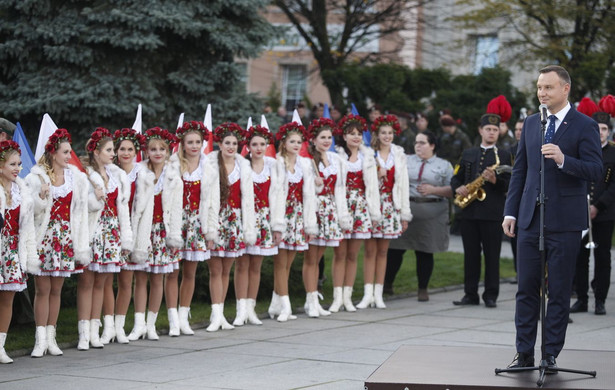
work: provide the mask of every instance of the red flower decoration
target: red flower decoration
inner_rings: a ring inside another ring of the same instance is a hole
[[[160,233],[160,237],[163,238],[167,237],[166,236],[166,231],[164,230],[163,229]]]
[[[611,117],[615,117],[615,97],[612,97],[614,96],[610,94],[608,95],[603,97],[599,102],[599,107],[601,111],[608,113]]]
[[[367,131],[367,123],[365,119],[361,116],[352,114],[348,114],[343,117],[338,123],[338,127],[346,134],[347,130],[353,127],[353,125],[359,128],[360,132]]]
[[[49,138],[46,143],[45,148],[45,152],[52,154],[56,152],[58,148],[60,143],[64,141],[72,143],[72,138],[66,129],[60,128],[55,131]]]
[[[4,156],[7,151],[12,150],[16,150],[19,155],[21,155],[21,151],[19,145],[15,142],[11,140],[8,140],[0,142],[0,160],[4,160]]]
[[[331,130],[332,134],[336,132],[337,127],[334,121],[328,118],[321,117],[321,118],[313,120],[309,126],[308,129],[311,138],[317,137],[316,136],[322,128],[327,128]]]
[[[18,248],[18,244],[17,240],[13,240],[10,245],[9,249],[12,250],[16,250]]]
[[[137,132],[136,130],[128,128],[123,128],[114,132],[113,136],[114,144],[116,148],[120,145],[122,141],[127,140],[132,142],[134,146],[136,151],[146,148],[145,147],[147,140],[145,136]]]
[[[91,153],[95,151],[99,145],[100,141],[105,138],[111,138],[111,132],[107,129],[102,127],[98,127],[92,134],[89,141],[86,144],[86,148],[87,152]]]
[[[392,127],[394,131],[395,135],[399,135],[401,132],[401,128],[396,116],[392,115],[386,115],[382,116],[379,116],[374,122],[371,127],[371,131],[377,133],[381,127],[387,125]]]
[[[245,140],[247,135],[246,131],[241,128],[238,124],[231,122],[225,122],[218,126],[214,131],[214,142],[220,142],[228,135],[233,135],[237,138],[239,145]]]
[[[147,130],[145,134],[146,140],[148,143],[152,139],[160,139],[166,142],[172,149],[178,142],[178,138],[167,130],[159,127],[155,127]]]
[[[257,125],[250,127],[247,132],[246,139],[248,143],[253,137],[258,136],[259,136],[265,139],[268,143],[269,144],[273,144],[274,140],[272,133],[265,127],[258,125]]]
[[[177,128],[175,135],[181,140],[188,132],[196,132],[201,134],[203,139],[206,139],[209,133],[209,131],[206,127],[203,122],[197,121],[190,121],[188,122],[184,122],[182,126]]]
[[[66,251],[68,257],[74,257],[74,253],[73,249],[69,247]]]
[[[577,111],[586,115],[590,117],[591,118],[593,114],[601,110],[599,108],[594,102],[594,101],[587,97],[582,98],[582,99],[577,107]]]
[[[280,141],[284,140],[290,133],[294,133],[298,134],[302,136],[303,140],[310,140],[309,132],[307,132],[304,126],[295,122],[291,122],[280,127],[278,132],[276,135],[276,140]]]

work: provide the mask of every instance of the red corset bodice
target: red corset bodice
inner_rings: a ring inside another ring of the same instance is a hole
[[[118,188],[117,188],[112,192],[107,194],[107,198],[105,202],[105,204],[102,215],[105,216],[117,216],[117,206]]]
[[[20,206],[18,206],[11,210],[5,210],[4,218],[5,224],[2,231],[5,236],[15,236],[19,234],[19,226]]]
[[[380,191],[386,193],[391,193],[394,185],[395,180],[394,178],[395,170],[395,166],[394,166],[387,170],[386,176],[383,179],[380,186]]]
[[[348,172],[347,179],[347,188],[352,189],[365,190],[365,185],[363,177],[363,173],[362,171],[359,171],[355,172]]]
[[[321,192],[317,195],[326,195],[333,194],[337,176],[336,174],[333,174],[325,178],[323,173],[319,172],[320,176],[323,180],[323,188]]]
[[[50,220],[65,221],[70,221],[70,211],[72,200],[73,193],[72,191],[64,197],[57,198],[53,200],[52,208],[51,211]]]
[[[229,196],[227,200],[227,201],[231,208],[241,208],[241,193],[240,180],[237,180],[236,182],[229,186]]]
[[[162,196],[162,192],[154,196],[154,202],[153,219],[153,223],[159,223],[163,222],[163,215]]]
[[[131,183],[131,191],[128,205],[129,207],[129,213],[133,212],[132,211],[132,207],[136,190],[136,180],[132,182]]]
[[[254,183],[255,207],[255,211],[265,207],[269,207],[269,191],[271,184],[271,180],[269,177],[268,180],[262,183]]]
[[[303,196],[302,192],[303,190],[303,178],[302,180],[296,183],[289,183],[289,186],[287,199],[294,199],[298,202],[303,202]]]
[[[201,180],[193,181],[188,181],[184,180],[184,191],[183,208],[189,205],[189,209],[192,211],[198,210],[200,205],[201,185]]]

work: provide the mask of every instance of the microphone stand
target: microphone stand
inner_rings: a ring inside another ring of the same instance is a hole
[[[540,177],[540,192],[537,200],[539,205],[539,250],[540,254],[542,275],[541,282],[541,304],[540,311],[541,333],[541,360],[539,366],[529,367],[520,367],[500,369],[496,368],[495,373],[496,375],[500,373],[511,372],[539,371],[539,378],[537,382],[537,387],[542,388],[545,380],[545,375],[548,369],[550,374],[555,374],[559,372],[566,372],[591,376],[596,378],[596,371],[587,371],[557,367],[558,368],[548,368],[546,357],[546,328],[545,324],[546,310],[547,282],[547,275],[546,256],[544,240],[544,227],[545,203],[547,199],[545,195],[545,158],[541,152]],[[541,115],[541,145],[544,145],[547,119],[545,115]]]

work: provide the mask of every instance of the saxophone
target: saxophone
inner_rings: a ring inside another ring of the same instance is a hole
[[[482,201],[486,198],[486,194],[483,188],[482,188],[485,182],[485,180],[481,174],[480,176],[467,185],[466,186],[469,192],[467,196],[456,195],[454,202],[454,204],[463,209],[476,200]],[[500,167],[500,159],[499,159],[497,147],[494,147],[495,158],[496,160],[495,164],[488,168],[495,170],[496,174],[503,172],[512,170],[510,166],[506,165]]]

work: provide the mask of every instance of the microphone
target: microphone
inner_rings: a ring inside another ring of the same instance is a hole
[[[547,110],[547,106],[546,104],[542,104],[539,106],[540,116],[541,121],[544,125],[546,123],[548,118]]]

